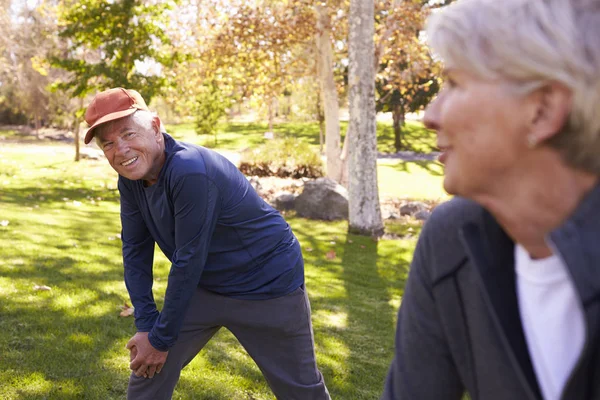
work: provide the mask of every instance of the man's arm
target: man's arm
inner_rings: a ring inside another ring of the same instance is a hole
[[[388,374],[381,400],[420,399],[439,399],[456,400],[461,399],[464,389],[451,356],[436,308],[431,281],[427,269],[427,264],[431,258],[427,254],[432,250],[427,244],[427,225],[421,235],[416,249],[398,316],[396,332],[396,353]]]
[[[174,345],[180,330],[189,302],[197,287],[207,259],[210,241],[214,231],[220,208],[219,194],[216,185],[203,174],[190,174],[177,179],[171,190],[171,199],[173,203],[175,223],[175,245],[165,298],[165,303],[159,318],[150,332],[148,338],[153,347],[164,352]]]
[[[153,280],[152,269],[155,243],[148,230],[130,189],[119,179],[119,188],[120,194],[122,231],[121,235],[124,267],[124,279],[134,310],[136,329],[141,332],[149,332],[154,325],[159,315],[152,292]]]

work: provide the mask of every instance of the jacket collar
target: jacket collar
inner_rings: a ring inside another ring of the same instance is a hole
[[[598,185],[587,194],[573,214],[559,227],[548,235],[548,243],[559,255],[567,266],[579,295],[584,306],[600,295],[600,201],[600,185]]]

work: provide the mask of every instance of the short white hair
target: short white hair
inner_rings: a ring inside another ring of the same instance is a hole
[[[130,115],[124,118],[130,118],[135,124],[148,130],[152,129],[153,120],[156,115],[155,113],[150,111],[144,110],[138,110]],[[112,127],[116,121],[110,121],[95,128],[94,137],[95,135],[96,144],[100,147],[99,137],[102,133],[110,131]],[[166,130],[161,120],[160,125],[160,130],[162,133],[166,133]]]
[[[565,127],[547,142],[562,153],[566,162],[574,167],[600,174],[600,61],[600,2],[596,0],[460,0],[433,14],[428,20],[427,33],[428,42],[447,67],[468,71],[483,79],[507,81],[523,95],[557,81],[569,88],[573,95],[573,107]]]

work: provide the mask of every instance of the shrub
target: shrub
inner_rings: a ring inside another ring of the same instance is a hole
[[[309,178],[317,178],[324,175],[323,164],[318,152],[308,144],[296,138],[285,138],[281,139],[274,139],[253,149],[246,151],[243,155],[239,168],[245,175],[260,176],[270,176],[298,178],[306,177]]]

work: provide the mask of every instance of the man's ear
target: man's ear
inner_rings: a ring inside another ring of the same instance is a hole
[[[535,114],[532,120],[529,135],[536,139],[537,143],[543,142],[559,133],[565,125],[569,117],[572,107],[572,91],[563,84],[556,82],[552,82],[532,94],[535,102]]]
[[[160,129],[161,125],[161,122],[158,116],[154,115],[152,121],[152,127],[156,137],[160,138],[158,139],[162,138],[162,134]]]

